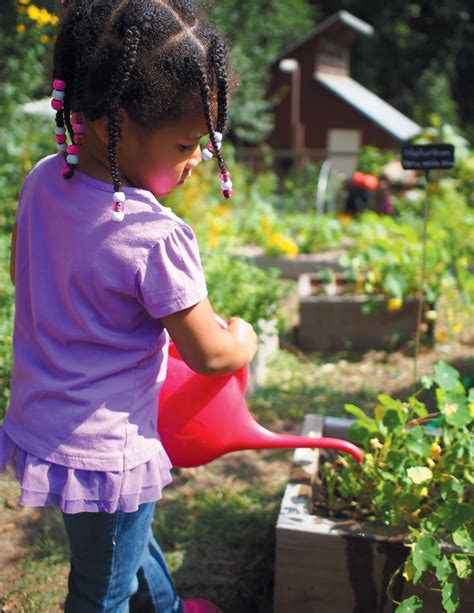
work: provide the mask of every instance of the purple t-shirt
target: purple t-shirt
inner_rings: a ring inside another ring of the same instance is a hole
[[[161,446],[157,432],[158,393],[165,377],[168,339],[160,318],[197,304],[207,295],[196,239],[191,229],[148,191],[126,187],[125,218],[120,224],[111,220],[112,189],[110,185],[78,172],[71,181],[64,180],[59,172],[63,159],[58,155],[43,159],[28,176],[22,189],[17,216],[18,230],[16,261],[16,310],[13,342],[14,354],[10,405],[3,424],[4,431],[19,447],[40,458],[69,467],[88,470],[117,471],[130,469],[149,460]]]

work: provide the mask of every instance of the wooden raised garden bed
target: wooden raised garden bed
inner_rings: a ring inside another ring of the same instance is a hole
[[[349,285],[343,273],[334,274],[334,282],[329,283],[319,274],[305,274],[300,276],[298,284],[299,308],[299,325],[297,331],[297,345],[306,350],[330,350],[353,349],[359,350],[376,349],[388,349],[413,338],[416,333],[419,300],[415,298],[407,298],[398,310],[389,310],[387,297],[380,295],[353,295],[345,292]],[[364,309],[370,302],[374,308],[368,315]]]
[[[299,449],[295,451],[290,482],[285,491],[276,528],[276,547],[274,613],[390,613],[396,608],[388,598],[386,592],[388,583],[394,571],[404,560],[406,550],[399,537],[350,520],[335,520],[324,518],[312,513],[313,488],[319,465],[319,450]],[[306,415],[301,434],[306,436],[311,431],[318,435],[346,438],[350,420],[322,417],[318,415]],[[462,586],[460,613],[474,611],[474,580]],[[422,596],[426,613],[441,613],[443,609],[440,604],[439,593],[424,591]],[[392,596],[399,601],[416,593],[411,586],[405,586],[400,575],[391,587]]]

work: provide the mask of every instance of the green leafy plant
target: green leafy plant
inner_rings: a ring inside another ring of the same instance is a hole
[[[471,559],[474,554],[473,455],[472,423],[474,419],[474,388],[465,389],[456,370],[446,362],[440,361],[435,366],[433,377],[423,377],[421,390],[435,388],[436,410],[431,413],[415,392],[406,402],[381,394],[372,416],[366,414],[356,405],[346,405],[346,411],[356,418],[349,431],[349,438],[363,447],[366,453],[360,466],[351,459],[341,458],[324,464],[322,470],[326,496],[324,503],[330,516],[351,518],[382,526],[389,526],[402,535],[407,549],[407,558],[399,569],[406,581],[440,591],[442,606],[449,613],[459,610],[459,582],[469,578],[472,571]],[[422,600],[417,596],[412,596],[398,605],[397,612],[422,611]],[[425,427],[435,424],[436,428]]]
[[[263,270],[252,264],[242,259],[231,257],[223,252],[218,251],[210,253],[204,253],[202,257],[210,300],[215,311],[226,318],[236,315],[244,318],[259,331],[259,320],[270,320],[276,318],[278,314],[279,302],[282,296],[282,286],[278,280],[279,272],[273,269]]]

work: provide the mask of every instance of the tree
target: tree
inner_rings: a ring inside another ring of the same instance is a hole
[[[327,0],[323,3],[312,0],[313,4],[317,4],[324,18],[343,8],[374,26],[375,34],[371,39],[363,39],[354,45],[352,70],[355,77],[407,115],[416,117],[420,123],[425,123],[429,114],[435,112],[443,115],[443,120],[450,123],[458,117],[464,130],[474,132],[474,85],[472,79],[474,67],[474,29],[472,0],[452,0],[440,4],[427,0],[387,0],[382,4],[377,0]]]
[[[229,39],[232,63],[240,74],[241,85],[235,92],[230,110],[230,122],[235,136],[242,141],[251,142],[261,142],[270,132],[273,126],[273,120],[271,114],[271,102],[266,99],[266,89],[269,77],[269,66],[281,49],[306,35],[316,27],[316,11],[307,0],[254,0],[250,1],[234,0],[219,0],[219,2],[207,2],[204,6],[212,21]]]

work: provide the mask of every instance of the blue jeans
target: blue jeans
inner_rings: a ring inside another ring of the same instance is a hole
[[[68,584],[69,591],[65,605],[65,613],[182,613],[182,602],[176,593],[161,550],[153,536],[151,527],[155,506],[153,502],[140,505],[137,511],[129,513],[120,511],[111,514],[90,512],[71,514],[62,513],[71,553],[71,566]]]

